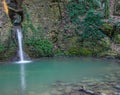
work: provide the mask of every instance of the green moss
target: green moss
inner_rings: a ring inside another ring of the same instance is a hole
[[[89,49],[82,47],[71,47],[68,51],[68,55],[73,56],[91,56],[92,55],[92,51]]]
[[[66,44],[66,48],[77,47],[79,47],[78,37],[74,36],[71,38],[65,39],[66,41],[65,46]]]
[[[80,52],[78,47],[72,47],[68,49],[68,55],[73,56],[81,55],[80,54]]]
[[[103,33],[110,37],[112,36],[113,30],[113,24],[112,24],[108,22],[107,22],[103,24],[101,28],[103,32]]]
[[[115,43],[120,44],[120,34],[116,35],[115,34],[114,41]]]
[[[65,56],[65,53],[61,51],[56,51],[55,54],[55,56]],[[67,54],[66,53],[66,55],[67,55]]]
[[[11,47],[9,48],[4,50],[0,52],[0,60],[2,61],[6,61],[10,60],[15,56],[16,52],[17,49],[15,47]]]
[[[100,39],[99,41],[95,40],[93,42],[89,41],[84,41],[83,43],[83,47],[88,50],[91,51],[93,56],[100,56],[98,55],[102,52],[108,51],[110,48],[110,39],[107,37]]]
[[[80,55],[85,56],[91,56],[92,55],[92,51],[90,49],[84,48],[83,47],[79,49],[80,53]]]
[[[118,52],[114,51],[113,51],[109,50],[111,51],[102,52],[98,55],[101,57],[108,57],[113,58],[118,56]]]
[[[0,45],[0,52],[6,51],[5,50],[5,46],[1,44]]]

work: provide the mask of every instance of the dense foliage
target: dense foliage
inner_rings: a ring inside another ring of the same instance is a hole
[[[102,34],[100,30],[99,32],[99,29],[102,24],[101,19],[101,14],[95,10],[100,7],[99,6],[99,5],[97,1],[95,0],[89,0],[89,1],[87,0],[83,1],[79,1],[79,3],[75,3],[77,2],[74,0],[72,0],[68,6],[69,16],[72,22],[76,27],[75,28],[75,32],[76,30],[79,35],[81,33],[79,33],[81,29],[85,29],[81,31],[86,31],[84,32],[83,33],[83,37],[85,37],[85,38],[92,35],[92,39],[94,35],[96,38],[96,34],[98,36],[103,36],[103,32]]]
[[[85,29],[82,36],[84,38],[82,39],[93,40],[99,40],[104,37],[105,37],[105,36],[101,30],[100,32],[100,28],[102,24],[102,23],[100,19],[101,19],[101,17],[99,13],[95,13],[95,11],[93,10],[89,10],[86,15],[85,19],[84,20],[84,25]]]
[[[72,36],[77,36],[78,38],[78,44],[80,45],[77,45],[69,47],[68,51],[68,55],[98,55],[100,53],[105,51],[109,49],[109,44],[107,44],[107,40],[105,41],[102,40],[106,37],[107,37],[101,29],[101,28],[103,25],[103,20],[102,22],[103,16],[104,16],[108,17],[108,14],[105,10],[106,14],[105,15],[102,15],[100,10],[99,9],[101,5],[101,4],[100,0],[79,0],[79,2],[77,2],[74,0],[70,1],[67,8],[68,12],[68,17],[70,18],[70,22],[67,22],[66,26],[70,28],[68,28],[68,32],[64,31],[66,32],[66,35],[71,35],[69,33],[70,29],[72,32]],[[107,5],[107,3],[109,2],[105,1]],[[73,27],[71,30],[71,26]]]
[[[49,56],[53,56],[53,46],[51,42],[47,40],[39,38],[35,38],[33,39],[29,38],[26,42],[25,44],[28,52],[31,57],[42,57]]]

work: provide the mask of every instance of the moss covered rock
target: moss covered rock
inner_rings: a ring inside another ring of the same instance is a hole
[[[116,35],[115,34],[114,41],[115,43],[120,44],[120,34]]]
[[[108,22],[107,22],[103,24],[101,28],[104,34],[105,34],[110,37],[114,36],[113,35],[113,31],[114,33],[113,28],[113,24],[112,24]]]
[[[92,50],[88,49],[89,48],[79,47],[72,47],[67,51],[67,55],[72,56],[92,56],[92,52],[93,54]]]
[[[5,48],[1,51],[0,52],[0,61],[12,61],[12,60],[16,55],[16,51],[18,50],[14,47],[10,48],[7,49]]]

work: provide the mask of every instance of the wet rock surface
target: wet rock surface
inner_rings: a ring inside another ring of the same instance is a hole
[[[61,81],[57,81],[51,85],[51,95],[120,95],[120,73],[118,72],[116,72],[116,73],[104,75],[100,77],[103,77],[103,80],[98,81],[94,80],[84,80],[80,82],[74,83],[69,83]]]

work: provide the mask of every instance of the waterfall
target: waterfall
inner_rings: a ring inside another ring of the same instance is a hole
[[[25,60],[25,55],[23,54],[25,54],[23,50],[22,41],[22,37],[23,39],[22,34],[21,28],[17,28],[16,31],[18,33],[16,33],[18,41],[18,51],[19,61],[16,63],[28,63],[32,61],[29,61]]]
[[[17,29],[17,33],[18,41],[19,53],[20,61],[24,61],[24,57],[22,44],[22,34],[20,29]]]

